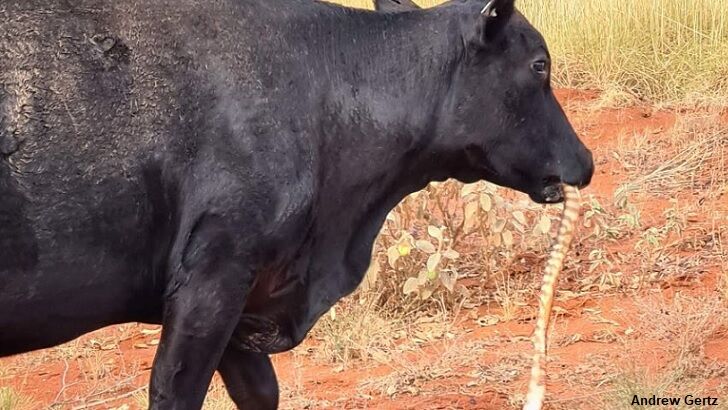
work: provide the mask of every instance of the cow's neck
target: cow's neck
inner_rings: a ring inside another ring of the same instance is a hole
[[[409,13],[401,15],[357,14],[344,16],[329,29],[333,32],[332,40],[342,45],[321,58],[322,69],[329,74],[323,100],[326,114],[321,127],[323,133],[322,156],[327,162],[323,164],[321,194],[328,212],[337,222],[335,229],[351,229],[346,251],[346,263],[353,272],[362,273],[368,262],[372,244],[388,212],[408,194],[420,189],[433,180],[441,180],[450,176],[449,167],[452,160],[444,153],[436,151],[431,143],[435,135],[440,104],[446,99],[449,85],[460,54],[461,38],[449,35],[450,20],[441,11]]]
[[[449,21],[448,10],[432,10],[401,14],[344,13],[325,21],[330,24],[319,29],[328,32],[332,47],[325,47],[317,69],[326,72],[323,101],[326,114],[322,128],[325,133],[325,158],[337,161],[326,166],[329,179],[338,180],[337,189],[349,187],[365,196],[366,187],[382,189],[386,182],[394,183],[404,195],[420,188],[431,180],[441,178],[447,171],[445,162],[435,162],[440,153],[431,151],[441,104],[446,98],[454,70],[461,55],[462,41]]]

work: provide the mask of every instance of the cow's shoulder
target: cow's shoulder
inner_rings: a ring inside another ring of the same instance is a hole
[[[244,242],[254,242],[256,246],[270,248],[285,248],[307,223],[311,217],[318,188],[317,160],[310,146],[278,128],[272,128],[259,136],[253,133],[217,135],[215,139],[200,141],[194,159],[185,165],[180,184],[182,214],[186,220],[182,223],[191,227],[200,216],[213,214],[240,228],[240,240]]]

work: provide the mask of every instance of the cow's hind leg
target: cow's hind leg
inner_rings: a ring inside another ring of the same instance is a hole
[[[184,251],[180,263],[169,280],[164,309],[162,338],[155,358],[150,385],[150,409],[198,409],[202,406],[209,384],[241,315],[249,287],[251,275],[235,248],[236,239],[230,231],[230,224],[220,218],[207,216],[197,221],[184,245]]]
[[[218,368],[230,396],[238,408],[246,410],[274,410],[278,408],[279,390],[274,369],[268,354],[243,351],[229,345],[220,362]]]

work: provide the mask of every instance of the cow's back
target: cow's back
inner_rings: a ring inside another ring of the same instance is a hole
[[[262,87],[253,66],[250,33],[260,29],[262,23],[249,23],[250,12],[241,1],[135,1],[121,2],[86,0],[63,1],[5,0],[0,6],[0,303],[5,307],[0,322],[4,335],[15,335],[15,340],[0,340],[0,345],[34,347],[57,342],[53,340],[33,342],[26,339],[35,330],[23,326],[39,326],[51,333],[58,323],[50,316],[70,318],[85,310],[89,320],[76,320],[80,328],[60,323],[70,335],[107,323],[132,320],[154,320],[164,286],[159,279],[176,229],[180,179],[203,147],[214,143],[233,129],[255,123]],[[236,114],[230,115],[231,92],[236,92],[235,104]],[[257,10],[265,16],[266,5]]]
[[[64,1],[9,0],[0,5],[0,85],[0,106],[3,117],[3,139],[13,136],[27,146],[23,151],[34,155],[48,145],[71,156],[83,156],[87,162],[89,151],[100,155],[97,159],[115,169],[118,165],[111,156],[121,157],[128,151],[144,151],[159,144],[162,131],[170,132],[196,125],[194,116],[208,113],[200,108],[208,104],[213,92],[233,87],[251,92],[255,91],[256,75],[250,56],[254,46],[249,38],[265,24],[249,19],[251,13],[241,1],[138,1],[118,2],[92,0]],[[78,141],[81,145],[67,144],[71,140]]]

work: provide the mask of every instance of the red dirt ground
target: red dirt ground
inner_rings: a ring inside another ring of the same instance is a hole
[[[421,345],[420,349],[402,353],[397,360],[384,359],[348,363],[345,369],[316,359],[306,351],[316,341],[308,341],[294,352],[275,355],[273,359],[282,385],[281,408],[378,409],[493,409],[514,408],[510,401],[525,393],[527,371],[497,381],[483,376],[488,367],[508,359],[516,360],[520,368],[529,367],[531,320],[515,320],[482,328],[467,316],[445,333]],[[671,356],[667,347],[671,342],[643,337],[646,331],[638,318],[643,304],[664,299],[670,301],[676,293],[698,297],[714,295],[722,269],[713,264],[702,269],[703,274],[688,280],[662,284],[661,289],[644,291],[637,297],[619,293],[598,297],[588,295],[556,303],[561,308],[551,337],[552,343],[548,397],[552,400],[550,408],[575,408],[598,409],[602,406],[588,398],[611,387],[588,387],[580,378],[591,379],[600,375],[593,369],[603,363],[605,377],[611,371],[608,367],[643,369],[650,374],[659,374]],[[80,409],[85,408],[138,408],[143,405],[144,387],[147,382],[158,336],[154,327],[130,324],[100,330],[58,348],[0,359],[0,387],[9,387],[19,394],[34,400],[24,408]],[[672,128],[679,113],[655,110],[650,107],[592,110],[585,108],[595,99],[595,92],[559,91],[559,96],[583,141],[594,150],[597,171],[592,186],[585,192],[609,203],[616,187],[626,179],[625,171],[612,154],[624,137],[639,132],[659,140]],[[703,345],[704,354],[715,366],[728,368],[728,339],[723,331]],[[647,225],[661,218],[668,199],[651,197],[642,202],[642,218]],[[704,378],[704,389],[717,395],[723,393],[725,374],[718,372]],[[725,225],[727,201],[725,195],[706,207],[721,210]],[[441,363],[444,369],[438,369],[438,360],[447,356],[450,351],[456,358]],[[613,247],[615,252],[625,247],[617,242]],[[728,111],[721,116],[728,125]],[[710,223],[704,217],[695,224]],[[459,356],[465,365],[457,366]],[[228,403],[213,408],[227,408]],[[683,396],[691,391],[676,392]]]

